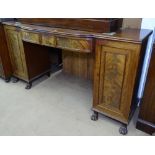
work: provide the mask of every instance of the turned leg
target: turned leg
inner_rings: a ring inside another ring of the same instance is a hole
[[[49,78],[51,76],[51,72],[48,72],[47,75]]]
[[[98,112],[95,112],[95,110],[91,117],[91,120],[95,121],[98,120]]]
[[[15,83],[16,83],[20,80],[18,78],[14,77],[12,82]]]
[[[9,80],[12,78],[9,77],[7,78],[5,78],[5,82],[7,83],[11,81]]]
[[[126,135],[128,133],[127,124],[122,124],[122,125],[119,129],[119,133],[123,135]]]
[[[28,82],[25,88],[26,89],[31,89],[32,85],[32,83],[30,82]]]

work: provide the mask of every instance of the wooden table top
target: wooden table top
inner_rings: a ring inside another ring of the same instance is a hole
[[[118,30],[120,31],[109,33],[97,33],[85,31],[76,30],[68,29],[58,28],[54,27],[40,26],[35,25],[25,24],[18,22],[11,21],[7,22],[3,22],[3,24],[18,27],[16,28],[21,28],[21,29],[33,31],[37,32],[48,33],[56,35],[72,36],[75,37],[93,38],[98,39],[98,38],[102,39],[106,39],[122,41],[130,42],[135,43],[141,43],[146,37],[152,33],[152,30],[144,29],[128,29],[130,28],[122,29]]]

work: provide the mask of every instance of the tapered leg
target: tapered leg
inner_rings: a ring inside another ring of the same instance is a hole
[[[47,75],[49,78],[51,76],[51,72],[48,72]]]
[[[95,110],[91,117],[91,120],[95,121],[98,120],[98,112],[95,112]]]
[[[127,124],[122,124],[122,125],[119,130],[119,133],[123,135],[126,135],[128,133]]]
[[[7,83],[11,81],[9,80],[12,78],[9,77],[7,78],[5,78],[5,82]]]
[[[31,89],[32,85],[32,83],[30,82],[28,82],[25,88],[26,89]]]
[[[12,82],[15,83],[16,83],[20,80],[18,78],[14,77]]]

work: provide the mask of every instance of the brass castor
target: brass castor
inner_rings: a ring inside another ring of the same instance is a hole
[[[93,115],[92,113],[91,120],[95,121],[98,120],[98,113],[96,112],[95,111]]]
[[[27,89],[31,89],[32,85],[31,83],[27,83],[26,87],[24,88]]]
[[[12,82],[15,83],[16,83],[20,80],[17,78],[13,78]]]
[[[124,125],[120,127],[119,132],[120,134],[125,135],[128,133],[127,126],[128,125]]]

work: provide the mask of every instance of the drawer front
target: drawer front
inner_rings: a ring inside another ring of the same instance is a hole
[[[55,36],[47,35],[43,35],[42,38],[42,45],[44,45],[54,47],[56,46],[56,37]]]
[[[22,34],[22,40],[26,41],[27,42],[35,43],[39,44],[40,42],[40,35],[38,33],[34,33],[27,31],[23,31],[21,32]]]
[[[75,51],[84,52],[88,53],[92,51],[92,40],[90,39],[82,38],[84,39],[79,38],[75,38],[57,37],[57,47],[59,48]]]

